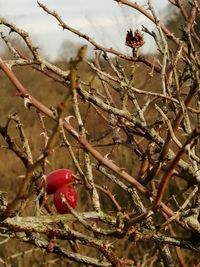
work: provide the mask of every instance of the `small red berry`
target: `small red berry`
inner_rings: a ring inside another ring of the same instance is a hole
[[[54,204],[58,212],[61,214],[69,213],[69,210],[67,206],[64,202],[63,199],[64,196],[66,200],[72,208],[75,208],[77,201],[77,195],[76,191],[72,185],[66,185],[64,186],[63,186],[56,191],[54,195]]]
[[[56,192],[56,190],[63,186],[67,184],[71,184],[72,182],[72,171],[68,169],[58,169],[48,174],[46,178],[46,186],[47,194],[52,194]]]

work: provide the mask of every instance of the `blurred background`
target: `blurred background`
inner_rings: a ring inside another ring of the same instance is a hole
[[[133,9],[118,5],[114,0],[41,0],[49,9],[54,10],[61,16],[65,23],[95,39],[100,44],[107,47],[112,47],[130,55],[132,50],[125,45],[126,32],[131,28],[134,32],[137,29],[141,30],[143,25],[150,30],[155,30],[155,26],[150,23],[146,18]],[[35,45],[39,46],[42,54],[63,70],[68,68],[69,59],[77,54],[77,49],[88,42],[67,31],[63,31],[53,17],[45,13],[38,5],[36,0],[6,0],[0,0],[0,16],[15,24],[29,33]],[[1,88],[0,93],[1,104],[0,109],[0,126],[5,125],[8,117],[12,112],[17,112],[21,120],[33,154],[34,159],[38,158],[43,148],[44,143],[41,126],[34,110],[25,110],[23,102],[19,97],[15,97],[15,88],[0,71]],[[4,238],[0,237],[0,256],[14,266],[66,266],[66,262],[46,252],[12,239],[4,242]],[[14,67],[14,72],[25,87],[38,99],[48,107],[56,106],[62,101],[66,91],[66,87],[51,80],[46,76],[30,67]],[[6,148],[6,142],[1,137],[0,142],[0,166],[0,190],[7,192],[9,201],[13,199],[24,176],[24,167],[14,154]],[[181,36],[180,29],[183,19],[173,6],[169,7],[167,0],[152,0],[157,15],[176,35]],[[94,144],[103,134],[107,127],[104,121],[97,116],[87,107],[87,103],[82,103],[80,112],[89,119],[86,125],[89,134],[88,138]],[[121,166],[125,166],[128,173],[135,176],[139,170],[138,158],[126,147],[117,147],[113,153],[113,159]],[[144,252],[151,259],[152,244],[147,242],[138,248],[127,242],[123,242],[118,252],[120,257],[128,257],[138,263],[143,262]],[[144,83],[144,77],[149,76],[149,69],[138,62],[135,74],[135,86],[147,91],[152,90],[159,91],[161,84],[159,76],[155,74],[153,78]],[[57,168],[70,168],[75,170],[66,147],[60,147],[48,160],[47,173]],[[78,73],[81,79],[87,82],[92,81],[94,87],[100,88],[101,84],[98,79],[94,79],[94,72],[84,63],[79,66]],[[144,32],[145,44],[142,48],[142,52],[147,54],[150,59],[157,50],[153,40]],[[79,196],[78,211],[87,211],[90,201],[83,189],[79,187]],[[183,255],[187,260],[188,266],[197,266],[199,259],[195,253],[184,251]],[[127,207],[127,199],[120,190],[108,184],[117,197],[123,207]],[[26,53],[23,42],[12,32],[10,36],[14,46],[19,48],[21,52]],[[16,125],[11,123],[9,129],[9,134],[14,137],[15,142],[22,147]],[[0,40],[0,53],[3,58],[10,59],[10,54],[2,40]],[[112,206],[104,196],[100,195],[102,205],[105,210],[113,210]],[[24,211],[23,215],[33,215],[35,211],[34,203]],[[45,116],[45,124],[50,133],[55,124]],[[130,62],[123,61],[119,63],[125,68],[125,72],[130,76]],[[74,113],[73,108],[70,100],[65,111],[66,116]],[[95,172],[95,181],[108,182]],[[106,147],[98,148],[104,156],[108,151]],[[0,25],[0,31],[7,35],[8,29]],[[147,9],[147,1],[136,1]],[[104,62],[100,62],[106,71],[111,71]],[[89,47],[88,56],[92,57],[93,49]],[[77,145],[74,140],[69,139],[75,149]],[[185,184],[178,184],[180,191]],[[70,262],[68,266],[80,266]],[[148,118],[153,117],[150,110]],[[84,246],[84,254],[88,253]],[[104,142],[110,142],[109,137]],[[59,138],[56,143],[62,143]],[[156,266],[161,266],[159,261]],[[170,188],[173,192],[174,188]]]

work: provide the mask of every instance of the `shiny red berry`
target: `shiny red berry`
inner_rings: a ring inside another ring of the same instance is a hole
[[[56,192],[56,190],[63,186],[67,184],[71,184],[72,182],[72,171],[69,169],[58,169],[48,174],[46,178],[46,186],[47,194],[52,194]]]
[[[58,212],[61,214],[69,213],[69,210],[66,204],[64,203],[63,198],[65,198],[69,205],[73,208],[75,208],[77,201],[77,193],[73,186],[71,185],[67,185],[63,186],[56,191],[54,195],[54,204]]]

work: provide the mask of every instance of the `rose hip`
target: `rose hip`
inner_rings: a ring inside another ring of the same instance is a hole
[[[58,212],[61,214],[69,213],[69,210],[66,204],[63,200],[64,197],[65,199],[72,208],[74,209],[76,205],[77,201],[77,195],[76,191],[72,185],[64,185],[55,192],[54,197],[54,204]]]

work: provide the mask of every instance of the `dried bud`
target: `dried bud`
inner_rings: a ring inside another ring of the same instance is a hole
[[[130,47],[133,48],[133,55],[134,53],[136,48],[137,48],[141,47],[144,43],[143,34],[138,30],[135,31],[134,36],[132,31],[131,28],[128,32],[127,30],[126,40],[125,44]]]

